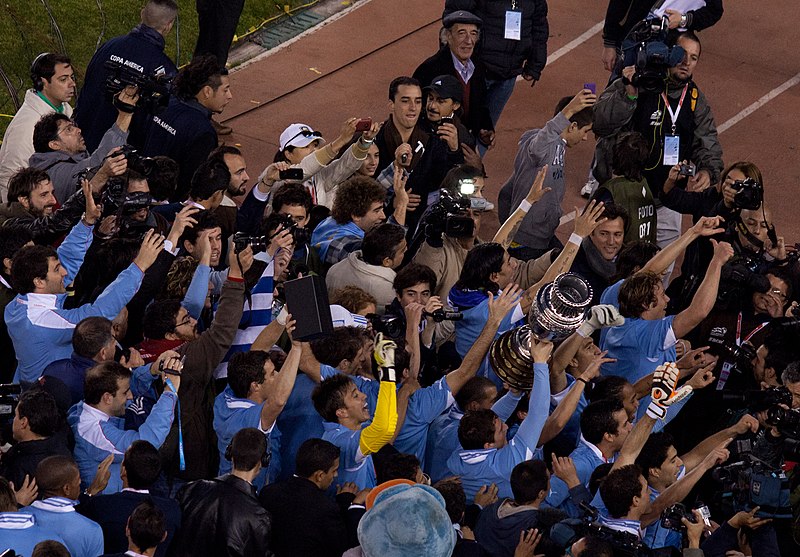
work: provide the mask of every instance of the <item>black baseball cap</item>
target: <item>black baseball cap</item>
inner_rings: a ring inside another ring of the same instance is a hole
[[[459,11],[452,12],[443,17],[442,22],[443,26],[448,29],[453,25],[457,23],[474,24],[480,28],[482,25],[482,20],[477,16],[472,13],[465,10],[457,10]]]
[[[455,77],[451,75],[441,75],[434,78],[430,85],[424,88],[424,90],[431,90],[436,92],[441,97],[445,99],[449,98],[456,102],[463,103],[463,88],[460,81]]]

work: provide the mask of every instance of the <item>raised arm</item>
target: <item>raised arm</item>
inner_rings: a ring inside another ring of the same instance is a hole
[[[361,431],[359,442],[359,452],[364,456],[376,452],[392,439],[395,433],[397,425],[397,391],[396,386],[397,376],[394,364],[394,352],[397,346],[394,342],[383,339],[382,335],[378,334],[375,343],[374,355],[379,367],[381,377],[377,403],[372,423]]]
[[[495,299],[489,292],[488,309],[489,315],[486,323],[478,338],[469,350],[458,368],[447,375],[445,379],[454,397],[462,387],[474,376],[483,361],[503,319],[510,310],[516,305],[520,290],[518,286],[514,285],[508,288]]]
[[[720,217],[702,217],[678,239],[659,252],[644,265],[640,272],[645,271],[651,271],[657,274],[662,274],[686,249],[693,241],[700,237],[706,237],[715,235],[725,231],[720,226],[724,220]]]
[[[581,242],[592,233],[595,228],[605,221],[606,217],[601,217],[605,205],[592,200],[583,212],[575,207],[576,214],[574,231],[569,240],[565,245],[561,252],[540,281],[529,288],[523,295],[520,301],[521,308],[526,315],[537,293],[542,286],[554,281],[557,276],[569,270],[578,252]]]
[[[292,340],[292,346],[276,378],[267,400],[263,403],[261,411],[261,429],[265,431],[272,427],[278,416],[285,406],[294,386],[300,360],[301,350],[301,345],[299,341]],[[286,328],[289,336],[294,329],[294,321],[289,321]]]
[[[674,317],[673,330],[677,339],[686,335],[704,319],[708,316],[716,302],[722,266],[733,256],[733,248],[728,242],[718,242],[711,240],[714,247],[714,254],[708,267],[704,278],[693,298],[691,304],[684,310]]]
[[[544,165],[538,172],[529,192],[526,197],[502,225],[495,235],[492,241],[501,244],[504,248],[508,248],[524,218],[533,204],[539,201],[546,193],[550,191],[550,188],[542,188],[546,175],[548,169],[548,165]]]

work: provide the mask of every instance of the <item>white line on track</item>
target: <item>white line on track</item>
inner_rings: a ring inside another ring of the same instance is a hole
[[[548,56],[546,66],[550,65],[560,58],[567,54],[593,37],[602,31],[604,25],[604,21],[600,21],[583,33],[574,39],[558,49]],[[518,76],[517,81],[523,81],[522,77]]]

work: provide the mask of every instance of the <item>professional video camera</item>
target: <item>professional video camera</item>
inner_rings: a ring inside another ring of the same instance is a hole
[[[760,208],[763,201],[763,186],[758,182],[750,177],[743,180],[736,180],[729,186],[737,191],[733,200],[734,208],[741,209],[756,210]]]
[[[467,214],[472,204],[468,198],[457,196],[442,188],[439,192],[439,199],[431,208],[425,219],[425,237],[439,239],[443,233],[452,238],[470,238],[474,231],[474,220]]]
[[[768,462],[761,457],[759,447],[761,442],[757,436],[754,443],[752,438],[738,439],[728,447],[732,454],[727,463],[712,470],[711,477],[721,485],[716,495],[725,514],[733,514],[740,511],[749,511],[757,506],[761,508],[756,516],[762,517],[783,518],[792,518],[792,509],[789,501],[790,483],[779,462]],[[783,460],[779,453],[778,460]]]
[[[549,532],[549,537],[552,542],[565,550],[580,538],[590,535],[607,542],[612,546],[615,556],[634,557],[648,557],[654,554],[635,534],[612,529],[602,524],[597,509],[582,501],[579,506],[585,513],[583,520],[577,519],[565,519],[552,526]]]
[[[635,44],[629,48],[629,52],[625,52],[625,66],[635,65],[636,70],[631,83],[639,89],[648,92],[659,92],[663,90],[668,69],[677,66],[683,59],[685,52],[683,48],[677,45],[667,46],[667,34],[669,30],[669,21],[667,16],[660,18],[649,18],[636,25],[631,32],[630,36]]]
[[[161,111],[168,105],[170,94],[170,80],[162,69],[160,73],[156,72],[151,75],[147,75],[127,65],[125,60],[111,60],[105,61],[104,65],[108,72],[106,83],[106,88],[109,94],[114,97],[127,86],[133,86],[137,87],[139,98],[134,109],[148,113],[155,114]],[[115,101],[114,105],[122,110],[126,110],[125,106]]]

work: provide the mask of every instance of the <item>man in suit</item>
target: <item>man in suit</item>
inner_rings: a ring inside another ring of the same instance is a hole
[[[149,493],[149,489],[159,476],[161,468],[157,449],[150,442],[140,440],[133,443],[125,453],[120,473],[124,489],[118,493],[93,497],[81,503],[77,508],[78,512],[98,523],[103,531],[105,553],[124,553],[129,547],[129,516],[133,521],[132,512],[145,501],[151,501],[163,516],[162,522],[166,530],[164,539],[157,549],[153,547],[154,553],[147,554],[161,557],[165,555],[173,537],[181,522],[181,512],[176,500],[154,496]],[[146,555],[144,551],[137,552]]]
[[[304,441],[297,452],[295,474],[286,481],[268,485],[260,493],[259,500],[273,517],[272,549],[277,557],[291,556],[302,557],[338,557],[349,548],[358,545],[355,534],[358,520],[364,511],[363,506],[367,492],[356,493],[358,488],[344,489],[337,494],[335,502],[324,493],[338,475],[340,449],[335,445],[318,437]]]
[[[459,10],[444,17],[442,21],[445,31],[446,44],[442,46],[438,52],[426,60],[415,70],[413,77],[426,85],[432,83],[435,77],[446,74],[457,78],[463,90],[461,105],[461,120],[473,136],[480,142],[483,153],[494,141],[494,129],[487,102],[486,71],[482,61],[472,58],[475,46],[480,36],[481,19],[470,12]]]

